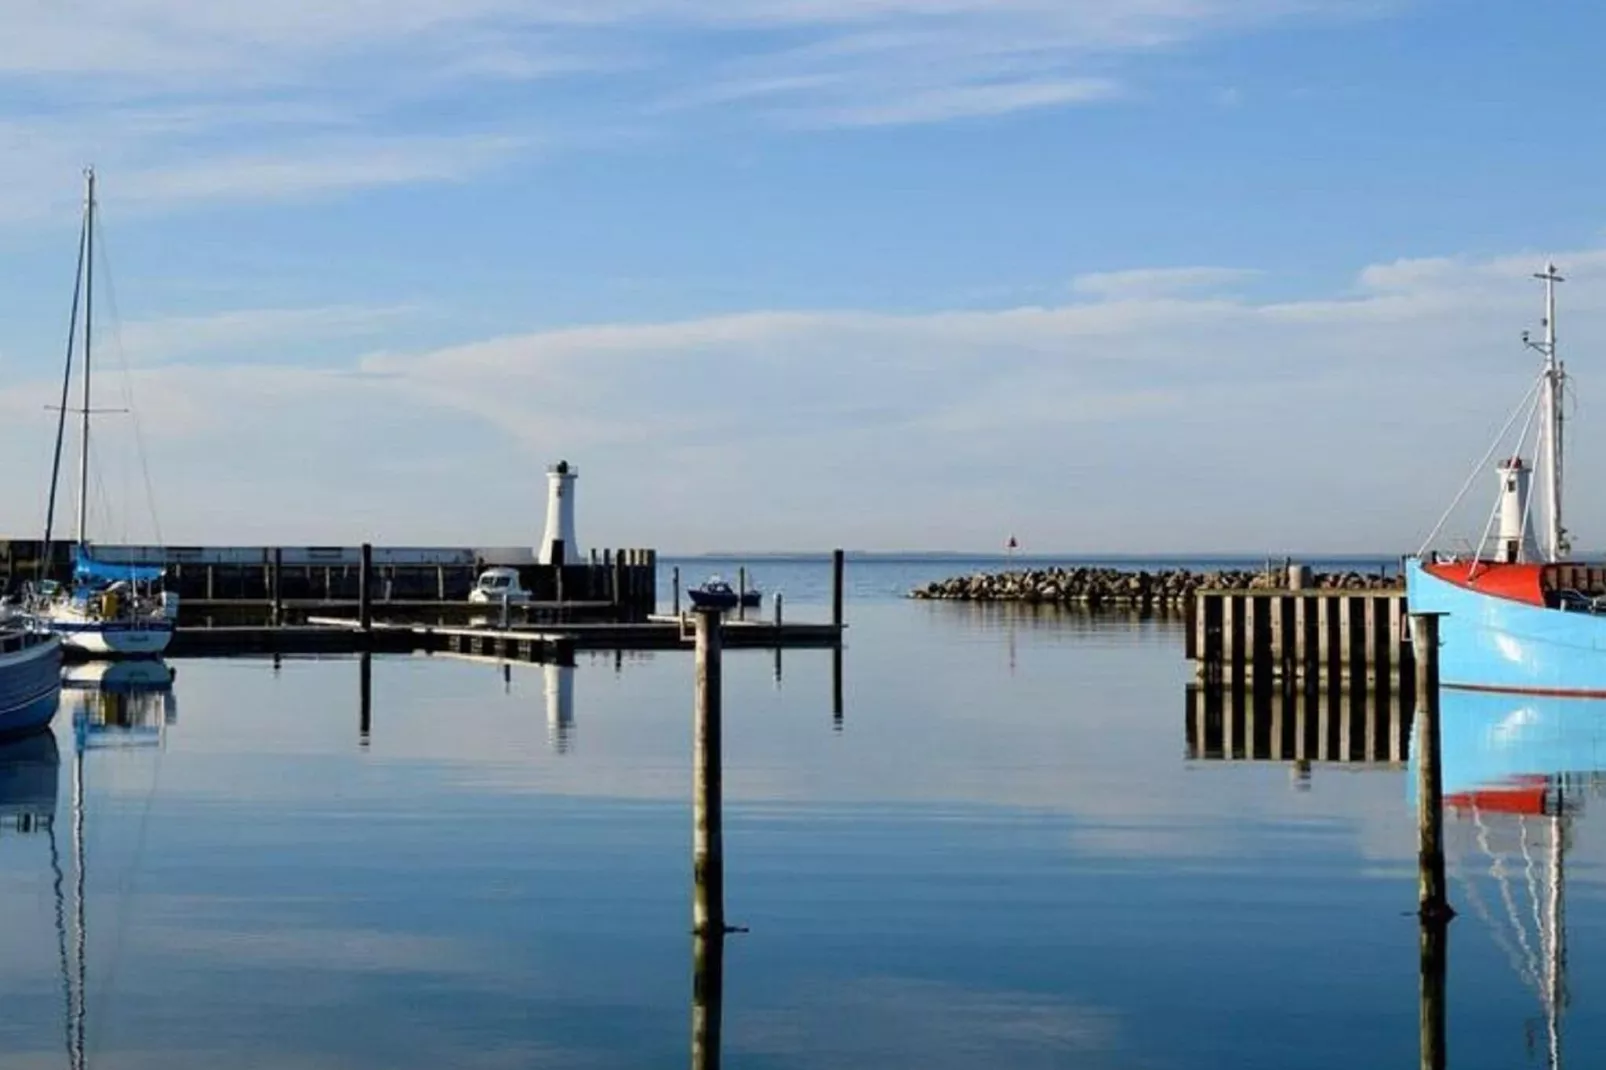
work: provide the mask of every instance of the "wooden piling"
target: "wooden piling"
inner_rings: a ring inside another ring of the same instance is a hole
[[[839,628],[844,624],[844,585],[845,555],[843,550],[837,549],[833,551],[832,564],[833,575],[832,582],[832,624]]]
[[[672,614],[678,617],[681,611],[681,578],[679,566],[673,566],[672,571]]]
[[[723,934],[725,928],[723,888],[721,719],[723,624],[718,610],[698,611],[695,616],[695,680],[694,699],[693,820],[694,932],[701,935]]]
[[[361,547],[361,561],[359,573],[359,626],[364,632],[371,631],[372,625],[371,600],[372,544],[364,542]]]
[[[1446,920],[1455,914],[1447,899],[1442,829],[1443,809],[1439,719],[1440,709],[1438,651],[1439,613],[1413,613],[1411,617],[1415,650],[1416,741],[1417,745],[1419,853],[1419,916],[1426,920]]]
[[[773,609],[774,623],[778,636],[783,623],[783,595],[778,592],[773,595]]]
[[[625,581],[626,572],[625,565],[625,551],[620,550],[613,554],[612,567],[612,584],[611,589],[612,601],[616,608],[621,610],[626,606]]]
[[[283,565],[282,547],[273,547],[271,574],[271,587],[272,619],[275,624],[282,624],[283,610],[282,585]]]
[[[738,619],[745,619],[745,596],[747,589],[747,572],[745,566],[738,568],[738,583],[737,587],[738,597],[738,604],[737,611]]]

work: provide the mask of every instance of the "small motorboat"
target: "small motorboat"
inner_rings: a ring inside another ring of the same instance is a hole
[[[730,584],[718,577],[713,577],[699,586],[688,589],[688,594],[694,606],[701,607],[727,609],[740,605],[744,607],[758,607],[762,601],[762,592],[755,588],[750,587],[738,594]]]
[[[518,570],[513,567],[489,567],[479,575],[476,585],[469,594],[468,601],[475,604],[496,604],[504,602],[520,605],[529,603],[532,599],[532,592],[522,587]]]

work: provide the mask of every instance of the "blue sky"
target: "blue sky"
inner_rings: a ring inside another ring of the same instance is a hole
[[[103,539],[519,544],[541,529],[544,465],[563,456],[580,465],[581,541],[667,548],[997,548],[1010,532],[1039,551],[1414,551],[1535,371],[1517,336],[1537,323],[1540,295],[1527,275],[1553,255],[1564,270],[1562,340],[1579,381],[1569,472],[1571,525],[1581,546],[1606,545],[1606,501],[1587,498],[1603,436],[1592,422],[1593,344],[1606,328],[1598,66],[1591,51],[1606,17],[1585,7],[1391,0],[293,0],[278,3],[80,0],[72,5],[11,5],[0,50],[0,278],[0,464],[10,489],[0,528],[30,535],[40,522],[70,286],[81,166],[98,167],[109,284],[98,307],[102,392],[131,398],[135,414],[100,420],[95,522]],[[1453,531],[1476,535],[1488,496],[1480,490]],[[135,446],[142,444],[156,503],[153,519]]]

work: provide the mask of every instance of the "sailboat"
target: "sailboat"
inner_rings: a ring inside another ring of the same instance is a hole
[[[43,560],[49,562],[73,357],[73,335],[77,327],[80,291],[83,298],[83,356],[81,406],[74,411],[80,416],[79,475],[73,576],[67,585],[44,578],[29,591],[23,609],[37,624],[60,635],[64,645],[90,655],[160,655],[170,643],[178,611],[177,593],[162,590],[163,566],[141,566],[97,560],[91,553],[87,529],[90,460],[91,370],[96,179],[93,169],[87,169],[85,205],[79,247],[79,267],[75,285],[46,524]]]
[[[1606,697],[1606,561],[1590,564],[1571,561],[1569,535],[1563,525],[1563,395],[1567,378],[1556,347],[1556,284],[1564,280],[1553,263],[1534,276],[1545,283],[1544,341],[1522,340],[1544,358],[1541,372],[1478,466],[1487,465],[1525,409],[1528,415],[1513,452],[1504,454],[1495,466],[1499,489],[1480,543],[1468,553],[1443,555],[1424,548],[1404,562],[1410,613],[1441,613],[1439,669],[1443,686],[1547,695]],[[1540,460],[1536,471],[1542,478],[1544,512],[1541,522],[1533,522],[1530,489],[1536,472],[1522,452],[1531,429]],[[1446,522],[1442,519],[1429,537],[1430,543]]]

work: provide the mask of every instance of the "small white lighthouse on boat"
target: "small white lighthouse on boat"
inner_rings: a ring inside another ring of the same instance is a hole
[[[1498,560],[1505,562],[1534,561],[1540,558],[1534,527],[1528,520],[1528,506],[1532,471],[1522,457],[1514,456],[1497,464],[1501,484],[1499,502]]]
[[[578,470],[565,460],[547,468],[549,491],[545,531],[538,552],[538,562],[544,565],[578,563],[582,557],[575,532],[574,493]]]

